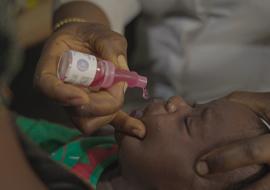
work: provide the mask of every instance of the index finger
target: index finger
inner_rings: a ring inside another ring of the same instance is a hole
[[[232,170],[250,165],[257,164],[270,164],[270,151],[269,147],[270,143],[270,134],[266,134],[258,137],[256,137],[231,144],[215,150],[206,155],[199,159],[195,167],[196,170],[199,175],[206,175],[215,173],[226,172]]]

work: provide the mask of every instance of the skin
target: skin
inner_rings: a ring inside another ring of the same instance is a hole
[[[109,110],[105,108],[107,104],[103,104],[104,107],[97,105],[89,95],[92,93],[84,89],[79,89],[72,86],[65,86],[58,81],[55,74],[55,69],[56,61],[65,48],[60,47],[60,53],[56,51],[50,46],[50,41],[49,44],[45,49],[43,55],[43,61],[40,61],[37,71],[35,82],[36,86],[48,96],[60,103],[71,106],[69,107],[76,116],[72,117],[74,122],[79,129],[88,134],[91,133],[104,124],[112,122],[118,129],[142,138],[145,134],[145,130],[144,126],[140,121],[130,117],[125,113],[120,111],[119,106],[123,100],[123,95],[115,93],[115,91],[121,92],[122,87],[115,87],[116,90],[108,91],[108,93],[99,94],[103,101],[108,103],[113,99],[115,104],[111,106]],[[270,152],[268,148],[270,143],[270,138],[267,134],[253,139],[247,139],[245,142],[232,144],[222,147],[218,150],[207,154],[201,157],[197,164],[196,168],[199,175],[203,175],[230,170],[248,165],[258,164],[262,163],[269,164],[270,156]],[[74,2],[66,5],[55,12],[54,19],[54,24],[65,18],[72,17],[76,17],[83,18],[89,21],[87,28],[92,28],[93,24],[97,24],[103,26],[108,26],[99,31],[102,34],[107,33],[102,38],[107,41],[106,45],[99,48],[94,47],[93,49],[102,51],[96,51],[101,58],[107,58],[117,65],[122,62],[126,67],[125,54],[125,47],[126,43],[118,43],[117,47],[121,49],[121,56],[124,56],[118,61],[119,56],[118,51],[114,51],[110,46],[115,44],[115,33],[109,32],[109,23],[108,19],[103,11],[93,4],[88,2]],[[260,93],[238,92],[228,97],[229,100],[236,101],[248,106],[259,115],[269,120],[270,97],[269,93]],[[83,48],[84,46],[71,38],[62,37],[62,32],[57,32],[61,34],[54,33],[51,37],[51,44],[60,41],[56,44],[67,42],[68,46],[75,48]],[[267,176],[248,188],[253,190],[270,189],[270,176]],[[103,54],[105,50],[109,47],[112,51],[106,57]],[[174,103],[168,105],[168,110],[176,110]],[[77,23],[72,26],[78,29],[85,28],[82,25]],[[68,31],[70,27],[66,27],[61,29],[64,33]],[[93,113],[96,108],[100,110],[99,114]],[[88,34],[90,36],[96,32],[89,30]],[[70,36],[74,38],[75,34],[71,32]],[[83,112],[88,114],[82,114],[80,108],[82,108]],[[87,109],[91,107],[95,109]],[[86,52],[90,51],[87,48]],[[236,157],[240,159],[233,159]],[[53,53],[50,53],[51,49]]]
[[[66,24],[52,34],[44,47],[43,51],[37,66],[35,74],[34,84],[43,94],[66,107],[74,124],[83,132],[89,135],[101,127],[109,123],[128,133],[139,137],[143,137],[145,133],[144,125],[140,121],[130,117],[126,113],[121,111],[122,106],[126,89],[126,84],[121,82],[106,90],[102,90],[98,92],[88,89],[64,83],[57,78],[57,67],[59,59],[64,52],[71,49],[77,51],[94,55],[100,59],[104,59],[110,61],[115,64],[118,69],[128,69],[126,58],[127,43],[125,38],[121,35],[111,30],[108,19],[105,14],[100,8],[93,4],[88,2],[73,2],[64,5],[55,12],[54,17],[54,25],[66,18],[81,18],[87,22],[81,23],[70,23]]]
[[[2,105],[0,105],[0,152],[2,153],[0,159],[0,166],[1,170],[0,175],[0,179],[1,189],[18,190],[16,189],[25,190],[45,190],[47,189],[37,175],[32,171],[31,167],[26,158],[21,148],[15,133],[14,126],[10,112]]]
[[[138,119],[142,120],[147,127],[148,133],[144,140],[123,134],[119,137],[120,149],[120,160],[122,171],[115,170],[109,181],[103,181],[98,185],[98,190],[107,190],[109,185],[114,189],[120,190],[167,189],[210,189],[221,189],[231,183],[235,183],[252,175],[258,171],[259,167],[250,167],[231,172],[224,174],[201,177],[194,172],[193,167],[197,157],[203,153],[222,144],[231,142],[240,139],[259,135],[265,132],[258,124],[258,119],[250,110],[240,104],[222,100],[193,108],[188,105],[179,97],[173,97],[167,102],[158,101],[151,104],[145,109],[143,115],[137,114]],[[46,189],[45,186],[34,173],[26,160],[18,142],[12,129],[11,114],[2,106],[0,112],[1,130],[2,128],[0,148],[7,153],[1,157],[2,169],[1,180],[1,187],[5,189]],[[189,129],[188,131],[184,123],[188,123]],[[9,152],[5,151],[6,147],[9,147]]]
[[[269,145],[270,143],[270,134],[266,134],[261,136],[245,140],[241,142],[231,143],[225,146],[218,147],[217,149],[207,153],[201,157],[197,163],[197,173],[205,176],[217,173],[229,171],[248,166],[256,164],[264,164],[269,165],[270,155]],[[226,97],[229,101],[236,102],[240,103],[247,106],[255,112],[258,116],[263,117],[266,121],[270,122],[270,93],[239,92],[235,92]],[[245,189],[246,190],[265,190],[269,189],[270,185],[270,178],[269,173],[255,183]]]
[[[75,113],[79,106],[92,104],[88,106],[96,109],[82,109],[87,113],[87,117],[78,111],[77,115],[74,120],[78,127],[86,133],[92,133],[95,129],[99,128],[102,123],[107,123],[111,121],[118,124],[117,127],[122,125],[126,127],[118,127],[118,129],[125,129],[126,131],[142,137],[145,131],[137,126],[142,126],[142,123],[127,116],[127,114],[122,112],[117,112],[121,104],[123,95],[119,94],[113,90],[102,94],[104,102],[110,102],[105,100],[117,100],[113,106],[108,110],[93,104],[93,100],[89,94],[93,93],[83,89],[74,88],[71,86],[64,86],[56,80],[55,70],[56,60],[60,55],[61,51],[52,53],[50,50],[55,50],[52,44],[56,42],[57,46],[62,43],[61,48],[66,39],[69,43],[67,45],[75,48],[77,43],[80,48],[84,47],[76,40],[74,41],[69,38],[64,37],[58,33],[53,34],[50,41],[44,51],[43,57],[39,64],[35,80],[36,86],[47,95],[58,102],[69,105]],[[270,139],[269,135],[264,135],[252,139],[248,139],[244,142],[232,144],[222,148],[209,154],[208,157],[202,156],[200,161],[205,161],[206,167],[195,167],[198,168],[204,168],[202,173],[207,174],[230,170],[248,165],[258,164],[262,163],[269,164],[270,156],[270,152],[268,148],[270,143]],[[57,11],[54,20],[56,24],[60,19],[72,16],[84,18],[89,21],[89,29],[94,25],[98,25],[101,27],[108,26],[108,19],[102,11],[94,5],[89,3],[85,4],[75,4],[71,3]],[[269,119],[269,93],[240,93],[233,94],[229,99],[245,104],[255,111],[256,113]],[[269,189],[270,185],[269,175],[248,188],[254,190]],[[125,54],[118,55],[113,49],[108,58],[110,60],[115,60],[114,63],[126,65]],[[7,133],[2,133],[6,138],[0,138],[8,141],[2,142],[12,150],[17,151],[21,154],[17,147],[9,144],[14,138],[11,131]],[[106,38],[114,35],[106,35],[102,37],[111,43],[107,44],[114,44],[114,38]],[[73,24],[72,28],[85,28],[80,24]],[[71,26],[69,25],[61,29],[63,31],[68,31]],[[102,110],[98,114],[90,112],[93,110]],[[174,104],[171,104],[169,109],[173,110],[176,109]],[[107,46],[97,46],[102,48],[93,48],[105,50]],[[104,59],[103,51],[98,54]],[[103,31],[108,31],[109,26],[104,28]],[[75,36],[72,32],[70,36]],[[68,5],[73,8],[67,8]],[[8,190],[13,188],[4,188]],[[131,132],[136,130],[137,133]],[[122,90],[114,90],[120,92]],[[19,189],[23,189],[21,185]],[[118,89],[123,89],[123,86]],[[7,177],[10,175],[4,175]],[[39,189],[38,187],[33,189]],[[6,120],[1,120],[1,122]]]
[[[240,169],[230,172],[206,177],[202,177],[196,174],[194,168],[197,158],[206,152],[218,146],[232,142],[239,141],[245,138],[251,138],[263,134],[266,129],[261,127],[261,123],[257,116],[247,107],[240,104],[228,101],[223,99],[206,104],[193,107],[189,106],[181,97],[173,97],[168,102],[160,101],[156,101],[150,104],[143,112],[143,114],[137,114],[137,118],[141,120],[145,125],[147,130],[147,134],[143,140],[124,134],[118,134],[119,146],[119,154],[121,171],[115,178],[111,178],[111,185],[113,189],[148,190],[156,189],[158,190],[201,189],[223,189],[231,184],[239,182],[255,174],[260,170],[260,166],[253,166]],[[99,190],[106,189],[100,184]]]

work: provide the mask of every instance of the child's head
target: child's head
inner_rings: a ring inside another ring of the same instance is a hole
[[[201,190],[206,189],[227,189],[235,184],[239,184],[243,181],[258,174],[261,168],[258,166],[248,167],[223,174],[216,175],[203,178],[197,175],[194,169],[196,159],[204,153],[218,146],[246,138],[257,136],[265,132],[265,128],[262,127],[262,123],[258,117],[250,110],[242,105],[224,100],[219,100],[193,107],[189,106],[184,100],[179,97],[175,97],[171,100],[177,105],[177,111],[173,113],[169,113],[165,108],[165,102],[161,101],[156,101],[150,104],[143,112],[140,118],[145,124],[147,132],[146,137],[142,140],[129,136],[122,136],[120,143],[120,163],[122,171],[122,175],[131,183],[135,184],[140,189],[176,190],[183,189]]]

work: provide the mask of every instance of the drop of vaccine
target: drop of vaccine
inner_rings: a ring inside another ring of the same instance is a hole
[[[150,98],[149,93],[147,89],[148,88],[143,88],[143,93],[142,97],[147,100]]]

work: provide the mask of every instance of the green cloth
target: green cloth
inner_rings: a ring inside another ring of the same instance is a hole
[[[106,168],[117,161],[117,148],[115,140],[112,136],[92,137],[82,137],[80,132],[78,130],[64,127],[60,125],[52,123],[42,120],[34,120],[21,116],[17,116],[16,123],[24,134],[29,138],[36,144],[41,148],[50,154],[52,159],[66,166],[70,171],[74,173],[83,180],[88,182],[92,189],[96,189],[99,180],[102,174]]]

